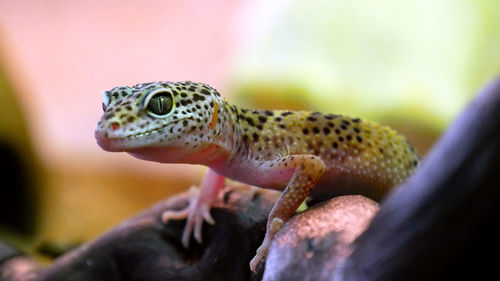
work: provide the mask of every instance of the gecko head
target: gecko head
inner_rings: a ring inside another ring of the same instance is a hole
[[[128,87],[116,87],[108,91],[103,92],[103,114],[95,129],[95,137],[100,147],[108,151],[122,151],[133,152],[141,149],[158,147],[165,148],[173,148],[177,147],[187,149],[198,146],[208,136],[210,119],[214,112],[215,100],[220,97],[216,90],[204,84],[192,82],[151,82]]]

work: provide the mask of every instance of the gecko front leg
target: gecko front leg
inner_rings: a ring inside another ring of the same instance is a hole
[[[259,263],[266,255],[271,242],[275,235],[289,218],[291,217],[300,205],[307,197],[312,189],[318,182],[326,169],[324,162],[319,157],[312,155],[293,155],[269,162],[262,167],[272,174],[294,169],[293,175],[286,187],[273,207],[268,217],[265,237],[263,242],[256,252],[255,257],[251,260],[250,265],[251,270],[254,271]]]
[[[164,212],[162,215],[162,221],[165,223],[172,219],[182,219],[187,218],[186,224],[182,236],[182,243],[185,248],[188,248],[191,234],[194,227],[194,237],[197,242],[201,244],[202,242],[202,225],[204,220],[213,225],[215,222],[210,214],[210,209],[213,203],[224,183],[225,177],[221,176],[211,169],[209,169],[206,173],[202,181],[199,192],[192,192],[196,189],[191,188],[191,192],[188,207],[182,210],[176,211],[169,210]]]

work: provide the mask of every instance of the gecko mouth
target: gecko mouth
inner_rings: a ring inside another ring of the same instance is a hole
[[[162,127],[157,128],[147,131],[129,135],[116,137],[110,136],[108,130],[96,128],[95,133],[95,138],[99,146],[104,150],[112,152],[119,152],[133,150],[139,148],[145,147],[152,144],[157,136],[164,131],[165,127],[173,125],[188,118],[182,118],[161,126]],[[151,139],[147,139],[146,137],[151,137]]]

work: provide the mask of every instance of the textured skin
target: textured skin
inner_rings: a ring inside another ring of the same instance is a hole
[[[264,256],[274,235],[307,196],[324,199],[343,194],[361,194],[378,199],[394,186],[403,182],[417,166],[419,157],[407,140],[390,128],[377,123],[338,115],[304,111],[267,110],[241,109],[223,99],[216,90],[202,83],[188,82],[152,82],[129,87],[117,87],[104,93],[104,115],[96,126],[95,134],[98,144],[107,151],[126,151],[138,158],[165,163],[188,163],[205,165],[215,171],[206,182],[215,182],[219,184],[202,184],[201,192],[190,208],[176,213],[163,214],[164,220],[189,217],[183,242],[186,246],[194,224],[196,240],[201,241],[201,225],[204,219],[211,223],[209,212],[210,205],[222,182],[216,178],[222,176],[260,187],[284,190],[269,216],[265,240],[251,264],[252,270]],[[166,115],[155,116],[147,106],[158,92],[173,100],[173,105]]]

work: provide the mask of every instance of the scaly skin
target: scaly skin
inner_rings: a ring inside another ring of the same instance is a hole
[[[284,190],[269,215],[265,238],[250,266],[253,271],[265,255],[274,235],[293,214],[307,195],[321,200],[344,194],[362,194],[378,200],[394,186],[403,182],[417,166],[419,157],[407,140],[393,130],[377,123],[338,115],[304,111],[265,110],[241,109],[223,99],[216,90],[202,83],[188,82],[152,82],[129,87],[117,87],[104,93],[104,114],[96,127],[95,134],[98,144],[106,151],[125,151],[138,158],[165,163],[182,163],[201,164],[210,168],[202,183],[200,194],[192,199],[188,208],[180,211],[168,211],[163,214],[163,220],[188,218],[181,242],[187,247],[192,230],[197,241],[201,243],[201,226],[204,220],[213,224],[209,211],[212,203],[222,185],[225,177],[260,187]]]

